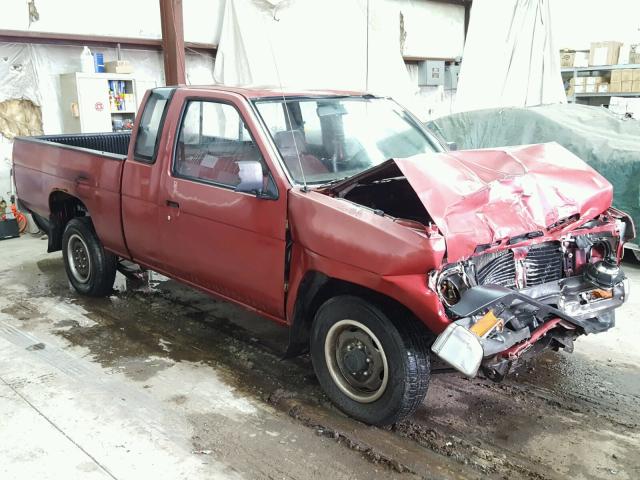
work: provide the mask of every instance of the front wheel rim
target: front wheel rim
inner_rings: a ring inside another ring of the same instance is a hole
[[[330,374],[334,382],[343,393],[353,400],[362,403],[370,403],[376,401],[383,395],[388,383],[389,373],[387,358],[381,343],[369,328],[356,320],[344,319],[331,326],[326,337],[324,350],[326,363]]]
[[[72,275],[76,280],[82,283],[87,283],[90,277],[92,265],[87,245],[83,238],[79,235],[74,233],[69,238],[67,245],[67,255],[69,267]]]

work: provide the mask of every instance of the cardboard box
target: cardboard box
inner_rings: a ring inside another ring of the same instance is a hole
[[[586,85],[586,81],[587,77],[576,77],[578,78],[572,77],[570,80],[570,84],[571,86],[582,85],[582,86]]]
[[[613,70],[611,73],[611,82],[621,82],[622,80],[622,70]]]
[[[583,88],[585,89],[585,93],[596,93],[597,91],[597,85],[593,84],[589,85],[587,85]]]
[[[633,81],[640,80],[640,69],[633,69],[633,73],[632,77]]]
[[[640,93],[640,80],[636,80],[632,82],[632,89],[631,91],[635,93]]]
[[[628,62],[630,64],[640,64],[640,44],[631,44],[630,46]]]
[[[628,43],[623,43],[623,44],[620,49],[618,61],[617,63],[620,65],[628,64],[630,49],[630,44]]]
[[[591,46],[589,58],[589,66],[610,65],[617,64],[622,43],[613,41],[609,41],[605,42],[595,42],[591,43]]]
[[[608,93],[609,91],[609,83],[601,83],[597,85],[597,93]]]
[[[633,69],[624,69],[622,70],[621,71],[621,77],[622,75],[621,81],[625,82],[626,81],[633,81]]]
[[[561,67],[572,67],[574,66],[575,56],[575,51],[569,50],[561,50],[560,54],[561,62]]]
[[[575,93],[575,90],[573,86],[570,86],[566,91],[566,96],[569,97],[573,97]]]
[[[602,77],[598,76],[593,76],[589,77],[586,77],[586,81],[585,84],[588,85],[596,85],[600,83],[602,83]]]
[[[620,81],[613,82],[613,80],[609,85],[609,92],[612,93],[617,93],[622,92],[622,82]]]
[[[589,63],[589,52],[585,51],[578,51],[575,54],[573,67],[587,67]]]
[[[576,85],[574,88],[576,94],[581,93],[585,93],[585,86],[583,85]]]
[[[633,81],[629,80],[630,81],[625,81],[621,82],[621,92],[624,93],[632,92],[633,85]]]
[[[129,61],[125,60],[117,60],[115,61],[105,62],[105,71],[108,73],[126,74],[133,73],[133,67]]]

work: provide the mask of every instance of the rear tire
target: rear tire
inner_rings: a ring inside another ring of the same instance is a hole
[[[365,423],[381,426],[395,423],[413,413],[423,401],[427,391],[430,375],[430,368],[428,344],[429,339],[428,330],[411,318],[398,318],[395,324],[381,309],[360,298],[346,295],[332,298],[320,307],[314,319],[311,335],[311,356],[315,372],[324,391],[337,407],[347,414]]]
[[[84,295],[97,297],[111,295],[115,279],[117,264],[117,257],[104,249],[96,234],[90,219],[86,217],[77,217],[68,222],[63,233],[62,244],[63,258],[68,279],[76,291]]]

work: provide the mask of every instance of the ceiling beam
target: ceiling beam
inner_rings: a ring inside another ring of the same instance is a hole
[[[446,57],[434,57],[416,56],[412,56],[404,55],[403,58],[404,62],[413,63],[418,63],[424,61],[430,60],[435,61],[454,62],[455,60],[454,58]]]
[[[119,43],[121,48],[162,51],[162,40],[141,38],[106,36],[29,31],[7,30],[0,29],[0,42],[13,43],[45,44],[71,46],[86,46],[93,47],[116,48]],[[214,56],[217,50],[217,45],[211,43],[189,42],[185,42],[184,45],[187,50],[194,50],[200,53],[209,54]]]
[[[451,4],[451,5],[466,6],[471,4],[473,0],[428,0],[428,1],[436,3]]]

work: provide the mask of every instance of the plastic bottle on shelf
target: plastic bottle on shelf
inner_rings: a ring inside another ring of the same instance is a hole
[[[91,53],[90,49],[86,46],[85,46],[80,56],[81,66],[81,73],[92,73],[95,71],[93,55]]]

